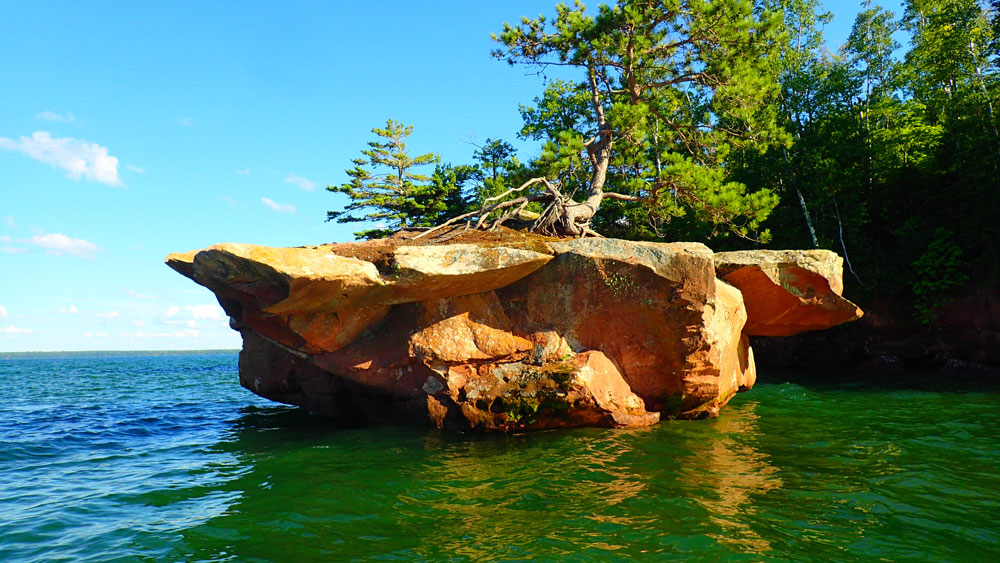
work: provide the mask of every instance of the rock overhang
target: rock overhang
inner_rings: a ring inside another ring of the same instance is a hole
[[[422,421],[446,427],[501,431],[581,425],[614,426],[644,425],[660,418],[712,417],[736,392],[751,388],[757,375],[747,335],[759,333],[770,322],[782,331],[817,328],[851,319],[837,298],[842,287],[841,263],[834,252],[713,253],[705,244],[634,242],[612,239],[532,240],[419,245],[398,241],[282,248],[227,243],[167,257],[170,267],[213,291],[245,339],[240,367],[242,384],[260,395],[323,412],[375,420]],[[538,374],[563,374],[561,385],[550,383],[539,400]],[[758,301],[763,299],[793,310],[780,315]],[[488,387],[494,395],[488,402],[481,394],[486,381],[503,381]]]
[[[843,259],[832,251],[819,249],[807,250],[759,250],[716,253],[714,258],[716,271],[719,278],[739,288],[745,299],[748,318],[745,333],[749,335],[770,336],[787,336],[810,330],[820,330],[861,318],[863,312],[854,303],[842,297],[843,287]]]

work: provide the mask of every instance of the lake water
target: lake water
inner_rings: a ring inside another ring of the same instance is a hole
[[[788,560],[998,560],[1000,548],[1000,384],[975,381],[944,385],[933,375],[881,381],[765,372],[756,388],[735,398],[717,420],[670,422],[639,430],[582,429],[515,435],[465,435],[423,428],[390,427],[344,429],[294,408],[272,404],[238,387],[235,355],[0,360],[0,561],[92,560],[223,561],[384,560],[525,560],[623,561],[635,559]]]

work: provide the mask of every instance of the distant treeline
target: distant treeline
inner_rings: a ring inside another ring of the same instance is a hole
[[[28,359],[77,358],[132,357],[173,356],[218,355],[230,355],[239,353],[238,349],[208,349],[206,350],[174,350],[110,351],[66,351],[44,352],[0,352],[0,360]]]

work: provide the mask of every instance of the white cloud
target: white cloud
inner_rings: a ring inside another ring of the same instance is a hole
[[[123,186],[118,173],[118,158],[108,154],[108,149],[97,144],[69,137],[53,138],[47,131],[36,131],[30,138],[21,136],[19,142],[0,136],[0,149],[18,151],[38,161],[54,165],[67,171],[67,177],[76,180],[83,178],[113,186]]]
[[[235,200],[231,197],[227,195],[222,195],[221,199],[227,202],[230,207],[235,208],[237,207],[237,204]]]
[[[29,329],[20,328],[12,325],[8,325],[10,326],[0,327],[0,333],[12,334],[17,333],[32,333],[33,331]]]
[[[126,288],[124,291],[126,294],[134,298],[141,299],[157,299],[157,296],[154,295],[137,292],[131,289]]]
[[[0,319],[7,319],[9,315],[9,314],[5,307],[1,306],[0,307]]]
[[[20,254],[24,253],[28,251],[28,249],[23,247],[17,247],[5,246],[0,248],[0,252],[11,254]]]
[[[11,242],[12,241],[12,237],[4,235],[5,236],[0,236],[0,242],[7,243]]]
[[[220,321],[227,320],[228,317],[222,308],[217,305],[206,305],[199,305],[171,306],[164,310],[161,321],[164,324],[182,326],[192,329],[196,328],[200,326],[200,321]]]
[[[131,324],[136,327],[141,327],[145,325],[146,324],[142,321],[138,320],[133,320]]]
[[[292,173],[287,176],[284,180],[285,183],[289,183],[295,185],[304,190],[309,191],[313,191],[316,186],[315,182]]]
[[[185,310],[190,312],[192,317],[195,319],[204,319],[221,320],[226,316],[224,311],[218,305],[194,305],[192,306],[184,306]]]
[[[128,170],[141,174],[145,173],[146,170],[135,165],[131,164],[126,164],[125,166]]]
[[[93,337],[103,338],[108,336],[108,333],[100,332],[86,332],[85,335],[86,338],[95,338]]]
[[[78,314],[79,312],[78,308],[74,305],[71,304],[69,307],[60,309],[60,312],[66,314]]]
[[[250,169],[248,166],[247,168],[236,170],[235,173],[239,175],[249,175],[250,173]]]
[[[179,119],[179,124],[183,126],[189,126],[193,125],[194,121],[192,117],[188,116],[184,116]]]
[[[15,229],[16,225],[13,216],[7,216],[4,218],[4,222],[7,227],[11,229]]]
[[[36,114],[35,118],[41,120],[53,122],[65,122],[70,123],[76,121],[76,118],[71,111],[64,114],[58,114],[48,110]]]
[[[58,255],[67,254],[88,259],[92,259],[100,248],[99,246],[91,242],[81,239],[74,239],[66,235],[59,233],[51,233],[40,235],[34,235],[28,242],[45,250],[48,254]]]
[[[103,318],[112,319],[116,318],[120,316],[120,313],[116,311],[110,311],[112,312],[103,313],[99,313],[95,316]]]
[[[268,198],[262,198],[261,202],[268,207],[273,210],[282,213],[295,213],[296,209],[294,205],[288,204],[281,204],[274,201]]]

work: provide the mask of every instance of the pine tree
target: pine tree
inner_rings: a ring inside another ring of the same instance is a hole
[[[354,166],[346,171],[351,180],[339,186],[328,186],[327,191],[346,194],[352,201],[341,211],[328,211],[327,221],[335,220],[339,223],[374,222],[377,227],[355,233],[355,237],[368,239],[384,237],[402,228],[433,225],[445,214],[449,201],[454,201],[454,192],[461,189],[453,174],[450,178],[440,166],[434,179],[414,172],[415,168],[441,162],[438,154],[428,153],[411,157],[406,151],[405,139],[412,133],[413,127],[388,119],[385,128],[372,128],[378,138],[368,143],[368,149],[362,151],[362,157],[352,160]]]
[[[533,107],[521,109],[526,123],[521,135],[545,141],[541,156],[532,167],[550,180],[545,190],[527,199],[543,200],[549,192],[550,205],[537,227],[541,232],[580,236],[592,233],[591,219],[605,234],[646,238],[660,234],[640,230],[640,221],[655,226],[693,211],[695,221],[742,236],[752,236],[777,200],[766,188],[752,192],[728,178],[727,163],[733,151],[760,150],[787,142],[788,137],[777,124],[775,80],[767,74],[764,63],[776,54],[772,14],[756,15],[750,0],[630,0],[589,13],[581,3],[557,6],[556,18],[523,19],[518,26],[507,25],[496,39],[503,45],[493,55],[512,64],[525,64],[543,69],[552,64],[576,69],[583,76],[579,82],[552,81]]]

